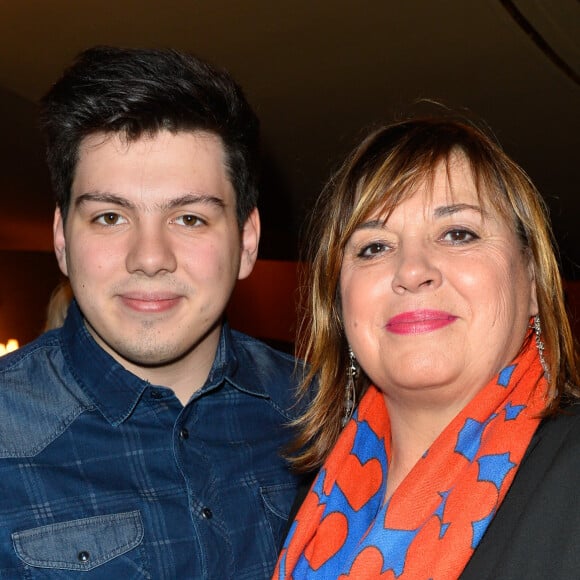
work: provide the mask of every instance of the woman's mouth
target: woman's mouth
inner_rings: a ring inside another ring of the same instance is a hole
[[[444,311],[422,309],[402,313],[391,318],[386,325],[386,329],[391,333],[404,335],[425,333],[434,331],[453,323],[458,317]]]

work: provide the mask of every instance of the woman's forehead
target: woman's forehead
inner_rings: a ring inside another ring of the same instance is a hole
[[[415,173],[407,179],[392,183],[376,184],[370,180],[366,183],[373,187],[361,187],[355,197],[355,212],[358,216],[359,223],[368,219],[386,219],[398,207],[419,197],[426,208],[433,208],[466,204],[478,207],[483,215],[506,219],[510,214],[506,198],[476,171],[465,154],[459,151],[450,153],[449,157],[438,160],[435,164]]]

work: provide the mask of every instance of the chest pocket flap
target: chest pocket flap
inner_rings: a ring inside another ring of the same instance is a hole
[[[91,517],[47,525],[36,528],[13,533],[12,538],[18,557],[27,564],[34,567],[87,571],[103,564],[133,549],[142,542],[144,534],[142,519],[139,511]]]

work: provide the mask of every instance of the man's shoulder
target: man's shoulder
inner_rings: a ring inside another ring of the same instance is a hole
[[[63,357],[57,332],[50,332],[10,354],[0,358],[0,457],[18,457],[35,455],[60,433],[84,410],[90,406],[90,402],[82,394]]]
[[[0,357],[0,385],[4,386],[9,383],[11,378],[21,375],[31,375],[38,371],[39,367],[51,360],[55,359],[55,353],[60,352],[60,345],[57,331],[51,331],[43,334],[31,342],[10,353]]]
[[[296,390],[303,380],[305,371],[305,365],[290,354],[277,349],[262,341],[237,331],[232,331],[233,346],[238,363],[237,379],[241,378],[260,384],[271,397],[276,398],[281,395],[285,399],[289,395],[293,398],[296,394]]]
[[[250,357],[261,356],[274,365],[284,367],[294,367],[298,361],[293,355],[261,340],[248,335],[236,330],[231,329],[233,345],[238,354],[244,355],[246,352]]]

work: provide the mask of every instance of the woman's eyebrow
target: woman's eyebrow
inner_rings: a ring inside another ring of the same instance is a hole
[[[470,211],[475,212],[483,217],[487,215],[485,211],[480,206],[466,203],[459,203],[436,207],[433,213],[435,218],[441,218],[465,211]],[[376,218],[363,222],[356,226],[355,231],[370,229],[383,229],[386,225],[386,220],[381,218]]]
[[[383,229],[386,223],[384,219],[374,219],[363,222],[359,224],[355,227],[355,231],[369,229]]]
[[[464,211],[472,211],[477,213],[481,215],[481,216],[485,216],[485,212],[480,206],[471,204],[463,203],[458,203],[444,206],[440,206],[434,209],[434,218],[439,218],[448,216]]]

